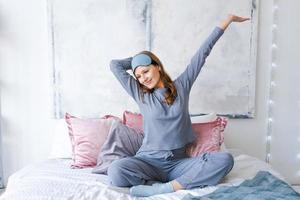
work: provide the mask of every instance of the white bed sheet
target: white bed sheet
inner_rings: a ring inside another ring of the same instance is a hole
[[[285,180],[283,177],[268,164],[258,159],[248,155],[243,154],[234,157],[235,163],[234,167],[221,183],[216,186],[208,187],[202,189],[198,188],[190,190],[181,190],[173,193],[157,195],[146,198],[142,198],[132,197],[128,194],[129,188],[124,188],[108,186],[108,180],[106,175],[92,174],[91,172],[92,168],[80,169],[70,169],[71,160],[67,159],[50,159],[40,163],[27,166],[14,174],[9,178],[7,187],[5,192],[0,198],[2,200],[17,200],[36,199],[40,200],[47,199],[69,200],[73,199],[80,200],[94,200],[98,199],[105,200],[127,200],[142,199],[165,200],[177,200],[182,199],[185,195],[189,193],[193,195],[201,196],[212,192],[221,186],[227,185],[230,186],[234,186],[238,185],[246,179],[253,178],[257,172],[263,170],[268,171],[280,179]]]

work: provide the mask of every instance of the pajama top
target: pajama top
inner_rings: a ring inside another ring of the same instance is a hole
[[[214,45],[224,32],[221,28],[215,27],[213,31],[200,47],[192,58],[189,65],[186,68],[173,82],[177,90],[177,96],[171,106],[164,102],[164,94],[167,88],[159,88],[155,89],[151,92],[144,93],[144,101],[143,103],[139,93],[140,89],[137,80],[126,71],[131,69],[131,63],[132,57],[119,60],[112,60],[110,64],[110,69],[126,91],[133,98],[137,104],[143,117],[143,123],[144,137],[142,145],[139,151],[153,151],[167,150],[167,151],[183,147],[188,143],[192,142],[195,138],[192,127],[189,111],[189,97],[192,86],[205,62],[206,58],[210,53]]]

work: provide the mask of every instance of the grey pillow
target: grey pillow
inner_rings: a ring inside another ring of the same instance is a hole
[[[107,174],[107,170],[110,164],[115,160],[131,156],[134,156],[141,146],[143,139],[143,134],[139,133],[135,130],[127,126],[119,121],[115,120],[112,124],[106,140],[103,145],[98,155],[97,161],[97,165],[92,171],[92,173]]]

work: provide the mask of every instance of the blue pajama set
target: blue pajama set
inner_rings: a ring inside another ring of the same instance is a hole
[[[203,187],[217,184],[229,173],[233,166],[234,162],[231,154],[224,152],[210,152],[202,154],[196,157],[189,157],[185,152],[185,146],[189,143],[193,142],[195,138],[189,113],[189,97],[192,86],[205,62],[206,58],[217,41],[222,35],[224,31],[217,26],[193,56],[190,63],[181,75],[173,81],[177,90],[177,96],[171,106],[164,102],[164,94],[167,88],[158,88],[148,93],[144,93],[144,103],[140,97],[138,82],[126,71],[131,69],[131,65],[132,57],[120,60],[112,60],[110,64],[110,69],[126,91],[135,101],[138,105],[143,118],[144,139],[142,145],[134,157],[129,157],[114,161],[109,167],[107,172],[112,185],[122,187],[128,187],[146,184],[150,181],[168,182],[174,180],[181,184],[184,188],[189,189],[196,187]]]

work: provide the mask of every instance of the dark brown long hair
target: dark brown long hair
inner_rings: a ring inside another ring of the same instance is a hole
[[[169,105],[173,104],[177,95],[177,90],[172,80],[169,75],[165,71],[162,63],[156,55],[149,51],[143,51],[138,54],[145,54],[151,57],[152,61],[151,65],[152,64],[160,69],[159,74],[160,72],[160,79],[161,79],[163,83],[165,88],[167,89],[164,95],[165,97],[165,102]],[[149,89],[145,86],[139,83],[139,81],[138,80],[138,84],[140,88],[140,96],[142,100],[143,103],[144,101],[144,93],[148,92],[150,93],[154,91],[154,89]]]

